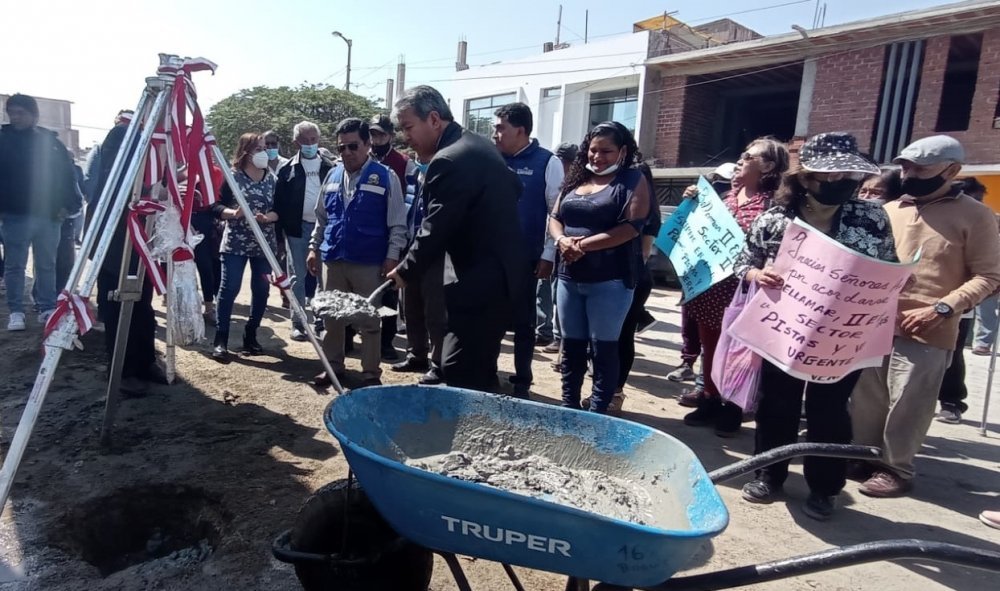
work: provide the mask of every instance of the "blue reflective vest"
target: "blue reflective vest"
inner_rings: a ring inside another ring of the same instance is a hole
[[[389,230],[387,224],[388,197],[391,189],[389,168],[377,162],[371,160],[361,172],[353,198],[345,209],[343,197],[343,185],[345,170],[341,163],[328,173],[324,188],[324,204],[328,219],[320,249],[323,261],[336,261],[341,260],[357,264],[380,265],[384,262],[388,249]]]
[[[545,196],[546,187],[545,176],[546,169],[553,154],[548,150],[539,146],[537,139],[532,139],[529,145],[515,156],[504,156],[507,166],[521,178],[524,189],[518,203],[518,209],[521,226],[532,260],[539,260],[543,251],[548,212],[548,206]]]

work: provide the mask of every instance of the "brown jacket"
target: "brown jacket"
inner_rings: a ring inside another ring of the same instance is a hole
[[[1000,287],[1000,238],[995,217],[989,208],[963,193],[955,193],[927,202],[916,202],[906,197],[886,204],[885,209],[889,216],[899,258],[903,263],[911,260],[921,250],[921,259],[916,265],[910,285],[903,290],[899,299],[899,313],[944,302],[956,312],[935,329],[919,336],[905,335],[897,328],[897,334],[941,349],[952,350],[956,347],[960,314],[976,305]]]

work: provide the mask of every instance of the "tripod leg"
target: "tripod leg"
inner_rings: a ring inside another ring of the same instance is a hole
[[[5,506],[18,468],[52,381],[53,376],[64,350],[70,349],[77,332],[77,326],[71,315],[66,315],[45,341],[45,357],[36,375],[35,381],[0,471],[0,512]],[[111,188],[106,188],[91,227],[84,239],[83,255],[76,261],[68,283],[77,287],[74,293],[89,297],[95,283],[97,274],[106,255],[112,236],[110,232],[99,233],[104,212],[108,212],[107,222],[112,228],[119,222],[126,206],[131,187],[141,168],[141,158],[135,158],[125,166],[126,157],[122,155],[114,163],[113,172],[120,172],[124,169],[122,185],[115,195],[114,203],[110,202]],[[146,107],[148,96],[157,95],[149,114],[151,120],[156,121],[162,116],[169,94],[169,87],[157,78],[149,78],[144,96],[140,101],[140,111]],[[145,154],[142,148],[148,148],[155,129],[155,125],[149,125],[141,131],[139,142],[140,153]],[[97,244],[93,257],[93,264],[87,267],[84,260],[91,245]],[[126,137],[133,137],[140,127],[134,121]],[[119,177],[115,176],[108,181],[108,187],[118,188]]]

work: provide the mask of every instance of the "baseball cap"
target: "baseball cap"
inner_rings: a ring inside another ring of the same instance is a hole
[[[563,142],[556,148],[555,155],[561,160],[570,161],[575,159],[579,151],[579,147],[575,144],[568,142]]]
[[[935,135],[915,141],[903,149],[893,162],[908,161],[920,166],[949,162],[964,163],[965,154],[961,143],[948,135]]]
[[[723,163],[714,170],[712,174],[724,180],[731,180],[735,173],[737,167],[736,163]]]
[[[369,124],[369,129],[378,131],[390,135],[394,134],[394,127],[389,116],[385,114],[380,114],[372,117],[372,118]]]

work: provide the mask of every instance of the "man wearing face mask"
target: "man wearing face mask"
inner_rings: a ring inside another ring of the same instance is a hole
[[[309,250],[309,242],[316,225],[316,207],[319,202],[322,181],[333,167],[333,163],[319,155],[320,128],[310,121],[302,121],[293,127],[293,140],[299,150],[292,158],[278,169],[274,200],[274,210],[279,214],[279,223],[285,238],[289,273],[295,277],[293,292],[301,304],[306,296],[305,280],[307,276],[306,261]],[[304,342],[307,338],[303,322],[290,311],[292,323],[291,340]]]
[[[371,156],[394,172],[401,183],[409,184],[408,179],[412,179],[415,173],[415,167],[413,161],[392,146],[392,142],[395,130],[387,113],[374,115],[369,124],[371,139]],[[392,343],[397,331],[397,316],[387,316],[382,319],[382,333],[381,352],[383,360],[392,361],[398,360],[398,354]],[[396,310],[399,304],[398,293],[390,290],[383,296],[382,305]]]
[[[525,271],[528,261],[517,213],[517,203],[523,184],[508,168],[496,148],[485,139],[462,128],[454,119],[448,104],[438,91],[428,86],[418,86],[408,90],[394,105],[394,114],[407,142],[416,152],[420,161],[429,163],[422,190],[427,204],[427,214],[405,259],[389,276],[400,288],[418,281],[444,257],[444,287],[448,318],[448,332],[444,339],[443,374],[447,385],[487,391],[497,391],[497,364],[503,335],[510,323],[513,300],[531,276]]]
[[[276,175],[279,169],[287,163],[289,159],[285,158],[280,155],[280,141],[277,133],[273,130],[267,130],[263,135],[265,142],[265,149],[268,159],[268,170],[271,174]]]
[[[325,269],[325,288],[368,297],[380,284],[383,276],[395,268],[406,243],[406,213],[400,181],[393,172],[370,157],[370,136],[368,123],[356,118],[349,118],[340,122],[336,130],[337,148],[343,162],[334,167],[325,179],[322,199],[316,205],[317,224],[312,234],[307,262],[310,272],[317,276],[321,260]],[[362,337],[361,359],[363,385],[380,384],[380,320],[373,319],[356,326]],[[345,342],[345,323],[327,319],[323,346],[334,370],[344,372]],[[333,381],[325,372],[316,377],[316,385],[329,386]]]
[[[529,107],[523,103],[513,103],[499,108],[496,112],[493,139],[509,168],[516,173],[523,183],[524,191],[518,203],[519,217],[530,259],[528,270],[533,274],[536,280],[546,280],[551,277],[557,248],[547,232],[548,216],[558,197],[564,174],[561,161],[548,150],[539,146],[538,140],[530,138],[534,120]],[[515,374],[510,379],[514,386],[514,395],[526,399],[533,377],[531,365],[536,341],[535,332],[537,321],[535,298],[537,283],[528,281],[519,297],[513,325],[514,333],[514,358]],[[542,346],[552,341],[543,341]]]
[[[891,223],[900,260],[908,261],[921,252],[910,282],[899,296],[896,335],[892,351],[881,367],[865,369],[852,397],[852,414],[855,443],[882,447],[883,462],[858,476],[869,476],[859,491],[873,497],[896,497],[910,490],[915,473],[913,462],[935,414],[938,391],[956,343],[960,315],[1000,288],[1000,241],[993,212],[952,184],[964,161],[964,149],[956,139],[941,135],[921,139],[904,148],[895,162],[901,166],[903,197],[884,206]]]

